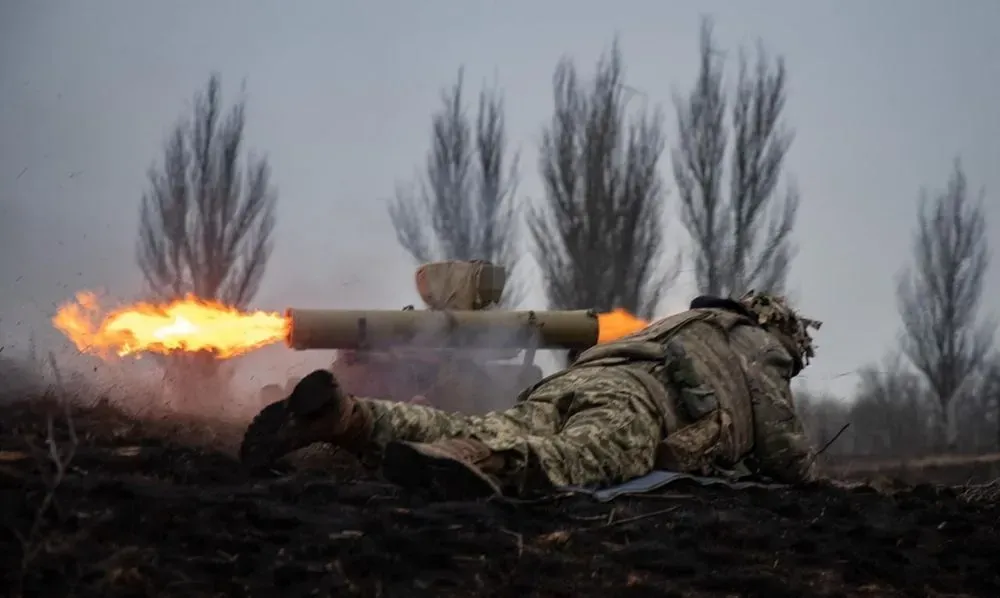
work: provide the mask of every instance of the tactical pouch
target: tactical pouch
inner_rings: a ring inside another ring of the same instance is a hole
[[[675,342],[669,342],[666,347],[666,354],[664,362],[665,372],[671,386],[678,398],[678,408],[689,421],[695,422],[714,414],[719,410],[719,402],[713,389],[703,384],[696,372],[693,364],[681,345]]]
[[[656,468],[670,471],[690,473],[704,473],[712,461],[720,435],[721,427],[717,418],[711,417],[705,417],[667,436],[665,440],[658,445],[656,456]]]
[[[657,448],[655,466],[659,469],[679,472],[708,474],[720,461],[725,462],[731,461],[727,455],[729,443],[726,439],[731,438],[732,420],[726,410],[717,410],[714,416],[704,417],[668,436]]]

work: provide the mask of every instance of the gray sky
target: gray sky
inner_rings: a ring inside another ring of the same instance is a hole
[[[43,343],[57,340],[46,322],[55,305],[80,288],[95,288],[123,298],[140,290],[133,252],[139,202],[149,164],[160,158],[163,138],[214,69],[220,71],[229,100],[245,77],[249,93],[248,145],[269,155],[280,194],[276,247],[257,306],[397,307],[416,301],[410,260],[395,243],[383,199],[422,162],[439,90],[464,64],[469,84],[498,80],[507,94],[509,135],[522,151],[522,196],[539,195],[535,148],[551,107],[550,76],[559,57],[570,54],[586,70],[619,33],[631,83],[655,102],[669,102],[672,90],[694,78],[700,13],[715,15],[718,41],[730,51],[761,38],[772,52],[785,54],[790,74],[788,120],[798,132],[786,166],[804,196],[796,235],[800,248],[789,284],[805,313],[826,321],[819,335],[819,358],[804,376],[815,389],[848,394],[856,381],[848,373],[892,347],[898,327],[894,296],[895,276],[908,257],[919,189],[943,186],[956,155],[962,156],[971,185],[986,187],[993,240],[1000,238],[1000,170],[1000,37],[1000,4],[994,0],[877,2],[855,0],[730,2],[565,0],[342,2],[299,0],[295,2],[90,0],[86,2],[4,1],[0,5],[0,333],[13,351],[25,347],[31,329]],[[262,377],[276,377],[301,356],[274,349],[250,360]],[[694,292],[685,276],[664,309],[680,309]],[[992,268],[988,297],[1000,296],[1000,257]],[[535,291],[528,306],[542,306],[542,296]],[[677,243],[687,242],[676,224]]]

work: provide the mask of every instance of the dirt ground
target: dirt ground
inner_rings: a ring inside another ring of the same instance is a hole
[[[79,446],[61,477],[45,442],[47,413],[53,412],[58,461],[64,462],[68,434],[65,420],[51,402],[0,405],[0,569],[12,596],[383,596],[387,597],[526,596],[1000,596],[1000,510],[989,488],[980,488],[978,499],[962,488],[815,485],[792,492],[675,486],[662,493],[601,504],[581,496],[556,496],[536,502],[433,503],[398,490],[356,469],[347,458],[335,458],[334,472],[319,473],[307,461],[259,476],[246,473],[229,453],[240,430],[231,426],[173,419],[138,422],[107,405],[74,410],[72,416]]]
[[[889,476],[913,484],[928,482],[951,484],[985,483],[1000,478],[1000,452],[989,454],[961,454],[935,455],[910,459],[877,459],[841,458],[839,462],[832,462],[827,465],[826,470],[840,479],[865,479],[876,475]]]

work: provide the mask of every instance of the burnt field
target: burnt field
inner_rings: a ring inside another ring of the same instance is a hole
[[[680,483],[656,494],[601,504],[583,496],[555,496],[535,502],[435,503],[404,493],[357,469],[345,457],[302,459],[280,471],[251,476],[230,456],[238,427],[175,418],[138,421],[107,405],[72,410],[77,449],[67,463],[71,445],[65,414],[46,401],[0,405],[0,569],[11,595],[36,596],[511,596],[844,596],[1000,596],[1000,571],[995,565],[1000,549],[1000,508],[989,498],[990,490],[882,485],[853,487],[828,483],[795,490],[732,489]],[[48,415],[52,415],[56,451],[46,444]],[[315,471],[320,460],[329,471]]]
[[[959,485],[973,483],[984,484],[1000,478],[1000,453],[988,454],[961,454],[933,455],[920,458],[906,459],[843,458],[838,461],[830,461],[826,466],[826,471],[839,479],[866,479],[876,476],[890,476],[895,479],[912,484],[931,482],[935,483]]]

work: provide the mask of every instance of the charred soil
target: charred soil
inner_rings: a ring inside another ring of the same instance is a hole
[[[999,596],[1000,508],[993,500],[963,496],[963,490],[928,486],[880,488],[819,484],[794,490],[736,490],[689,485],[602,505],[582,496],[556,496],[533,502],[436,503],[401,492],[339,457],[330,471],[318,472],[301,464],[252,476],[230,455],[239,428],[208,422],[134,419],[107,405],[72,410],[77,445],[71,462],[65,463],[71,445],[64,413],[48,401],[0,405],[0,566],[12,596],[300,596],[670,596],[938,595]],[[52,415],[55,452],[47,444],[47,416]]]

